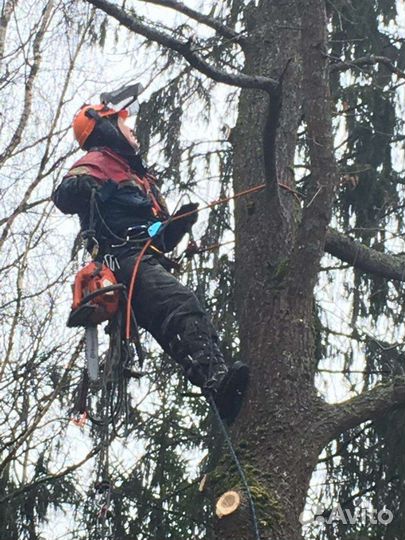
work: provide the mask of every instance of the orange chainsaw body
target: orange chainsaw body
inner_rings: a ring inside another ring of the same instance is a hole
[[[119,307],[119,290],[124,287],[117,283],[114,273],[105,265],[94,261],[89,263],[77,273],[75,279],[73,287],[73,300],[72,309],[66,326],[72,327],[81,326],[94,326],[102,322],[112,319],[118,311]]]

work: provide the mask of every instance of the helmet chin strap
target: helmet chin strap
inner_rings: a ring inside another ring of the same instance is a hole
[[[116,152],[126,160],[129,164],[131,168],[142,175],[146,173],[147,171],[146,167],[143,164],[142,159],[138,151],[133,148],[117,126],[117,130],[119,134],[119,137],[117,141],[118,144],[107,144],[112,150]]]
[[[127,123],[126,125],[124,120],[124,124],[125,130],[124,132],[122,128],[118,121],[117,128],[121,135],[135,152],[135,153],[139,152],[139,144],[138,144],[136,136],[134,134],[133,128],[131,128]],[[133,140],[130,139],[131,135],[133,138]],[[125,132],[128,131],[128,133]]]

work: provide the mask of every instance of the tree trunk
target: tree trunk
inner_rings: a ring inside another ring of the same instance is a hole
[[[317,56],[316,61],[323,62],[322,50],[319,46],[317,32],[311,30],[311,38],[302,30],[307,21],[319,26],[321,34],[326,31],[322,2],[317,0],[299,3],[292,0],[264,2],[253,10],[247,23],[252,29],[252,41],[246,52],[247,71],[281,80],[279,91],[272,97],[254,90],[241,90],[238,120],[232,136],[234,152],[234,188],[236,192],[263,182],[267,182],[267,190],[253,197],[240,199],[236,205],[236,295],[240,332],[241,356],[251,367],[251,381],[244,407],[233,432],[239,454],[247,472],[247,477],[257,508],[261,539],[297,540],[301,535],[300,514],[303,510],[311,476],[325,441],[310,428],[323,412],[324,405],[318,397],[313,384],[315,365],[313,322],[313,290],[320,254],[315,252],[309,256],[307,263],[314,266],[314,279],[299,280],[303,288],[290,286],[300,252],[296,245],[301,224],[301,210],[292,193],[279,188],[278,183],[294,187],[293,168],[297,131],[302,119],[305,99],[305,76],[309,72],[301,53]],[[218,530],[221,539],[239,538],[249,540],[255,538],[247,506],[243,505],[233,516],[219,519]],[[217,494],[232,488],[237,478],[225,474],[217,484]],[[326,189],[325,198],[332,196]]]

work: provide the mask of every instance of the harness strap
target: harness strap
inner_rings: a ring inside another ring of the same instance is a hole
[[[86,248],[89,252],[91,250],[91,255],[94,260],[97,256],[99,251],[99,244],[96,238],[95,221],[96,197],[96,192],[97,190],[94,186],[91,191],[89,209],[89,218],[88,229],[82,232],[82,237],[85,242]]]
[[[156,218],[163,215],[163,210],[152,191],[151,184],[146,176],[142,179],[137,176],[136,175],[136,180],[143,188],[146,194],[152,203],[152,211]]]

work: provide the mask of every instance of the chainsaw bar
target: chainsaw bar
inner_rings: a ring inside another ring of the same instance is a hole
[[[99,366],[98,343],[98,335],[97,326],[87,326],[85,329],[85,353],[89,380],[93,382],[97,381],[99,374]]]

